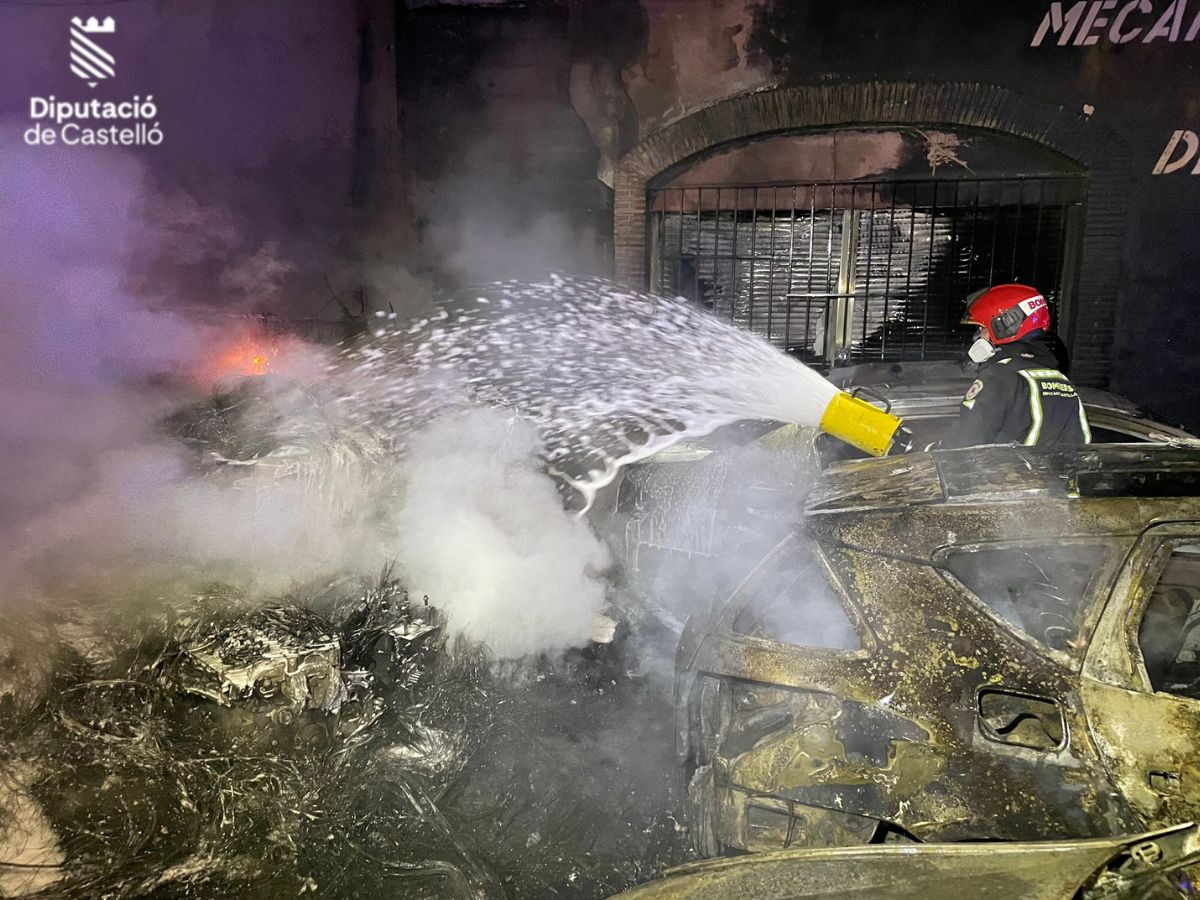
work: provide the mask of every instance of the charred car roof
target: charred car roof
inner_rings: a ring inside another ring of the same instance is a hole
[[[819,475],[808,494],[805,509],[808,514],[859,511],[935,503],[953,504],[970,502],[1038,499],[1059,500],[1093,497],[1200,497],[1200,443],[1183,442],[1169,445],[1104,445],[1043,449],[1014,446],[993,446],[941,451],[837,464]]]

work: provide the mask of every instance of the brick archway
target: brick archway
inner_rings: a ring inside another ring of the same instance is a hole
[[[1131,174],[1127,150],[1108,128],[1079,112],[992,85],[876,82],[871,83],[779,88],[736,96],[705,107],[658,130],[620,158],[614,175],[614,261],[616,278],[639,287],[644,284],[646,263],[646,208],[648,184],[659,175],[720,146],[781,132],[856,126],[963,126],[994,131],[1027,140],[1057,152],[1088,171],[1089,195],[1075,311],[1064,325],[1072,349],[1074,378],[1083,384],[1102,385],[1108,381],[1127,201],[1126,192]]]

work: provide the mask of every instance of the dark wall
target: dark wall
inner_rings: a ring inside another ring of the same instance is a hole
[[[1171,173],[1151,175],[1175,130],[1200,131],[1200,87],[1195,86],[1195,58],[1200,52],[1200,2],[1100,0],[1079,5],[1015,0],[1006,3],[893,1],[818,4],[815,0],[614,0],[597,2],[424,6],[403,16],[401,90],[409,158],[428,251],[456,276],[486,277],[545,267],[600,269],[606,265],[609,192],[601,183],[620,154],[675,120],[729,97],[764,88],[874,81],[971,82],[1001,86],[1040,103],[1062,105],[1064,117],[1087,116],[1121,148],[1129,165],[1121,186],[1129,192],[1120,264],[1111,375],[1112,386],[1161,417],[1200,430],[1200,403],[1193,385],[1200,377],[1200,317],[1191,309],[1198,279],[1193,208],[1200,195],[1194,160]],[[1112,214],[1104,198],[1094,197],[1094,208]],[[1087,317],[1087,297],[1079,297],[1081,316]],[[1044,18],[1052,27],[1036,41]]]
[[[399,60],[404,158],[423,254],[431,274],[457,284],[539,274],[550,270],[604,272],[609,225],[607,190],[596,178],[597,150],[568,96],[571,60],[568,16],[565,7],[551,6],[507,9],[438,8],[413,11],[400,23]]]

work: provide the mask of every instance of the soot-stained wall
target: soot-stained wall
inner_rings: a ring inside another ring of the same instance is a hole
[[[832,127],[909,121],[976,123],[1033,139],[1076,158],[1092,175],[1088,214],[1093,239],[1079,283],[1076,355],[1085,381],[1106,382],[1165,419],[1200,429],[1200,405],[1194,385],[1200,377],[1200,321],[1192,307],[1200,267],[1194,259],[1194,205],[1200,189],[1200,89],[1194,86],[1194,59],[1200,51],[1200,1],[1112,0],[935,3],[928,0],[834,3],[805,0],[575,0],[543,3],[413,3],[401,14],[400,91],[407,166],[427,257],[458,281],[554,268],[622,271],[622,234],[637,242],[638,206],[622,200],[622,176],[640,165],[643,176],[677,150],[669,142],[731,134],[722,116],[749,115],[737,98],[761,93],[750,118],[775,128],[787,128],[787,116]],[[644,194],[645,177],[624,184],[626,192]]]

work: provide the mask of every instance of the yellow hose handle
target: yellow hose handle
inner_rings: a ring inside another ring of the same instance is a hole
[[[819,423],[821,430],[875,457],[885,456],[891,448],[902,423],[901,419],[843,391],[839,391],[832,399],[826,408]]]

